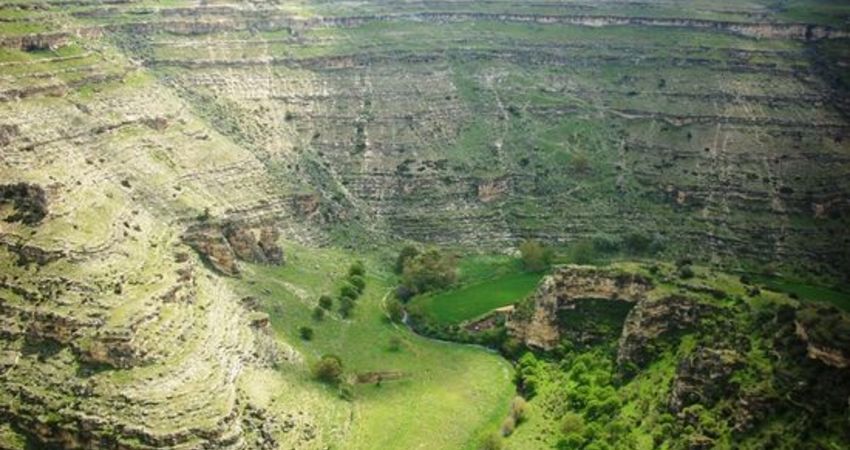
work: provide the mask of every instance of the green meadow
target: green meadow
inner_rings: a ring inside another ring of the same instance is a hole
[[[338,301],[321,321],[311,315],[321,294],[335,296],[354,257],[342,250],[311,249],[292,244],[284,246],[288,262],[282,267],[251,266],[236,284],[238,289],[259,299],[263,310],[269,314],[272,328],[277,336],[294,347],[305,358],[305,364],[296,368],[301,374],[298,381],[329,391],[329,395],[314,397],[314,401],[324,403],[313,409],[334,410],[350,408],[348,430],[343,448],[360,449],[393,448],[417,448],[427,441],[429,449],[474,449],[482,436],[495,430],[504,418],[515,392],[512,382],[513,371],[509,363],[498,355],[480,347],[440,342],[422,337],[387,320],[383,305],[393,286],[391,275],[375,259],[361,258],[366,266],[366,289],[358,301],[352,317],[344,319],[337,313]],[[308,366],[325,354],[335,354],[342,359],[346,373],[352,376],[374,372],[393,373],[400,378],[383,382],[354,384],[352,400],[336,399],[335,388],[322,385],[309,378]],[[279,370],[279,377],[292,379],[293,366],[284,364]],[[299,329],[305,326],[314,329],[314,336],[308,341],[301,338]],[[395,349],[391,341],[401,345]]]

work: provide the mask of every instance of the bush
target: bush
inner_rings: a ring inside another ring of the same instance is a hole
[[[335,355],[323,355],[320,360],[316,362],[312,368],[313,377],[320,381],[332,384],[336,384],[341,381],[343,373],[343,365],[341,359]]]
[[[313,319],[319,321],[323,320],[325,315],[326,310],[319,306],[316,306],[313,310],[312,315]]]
[[[500,429],[502,436],[508,436],[512,434],[515,429],[516,425],[515,419],[511,416],[507,416],[503,421]]]
[[[526,270],[534,272],[545,270],[551,264],[552,254],[551,250],[543,246],[538,240],[528,239],[522,242],[519,247],[523,266]]]
[[[360,295],[364,291],[366,284],[365,280],[362,276],[358,275],[353,275],[349,277],[348,282],[357,289],[357,290]]]
[[[517,396],[513,400],[511,406],[511,416],[514,420],[517,425],[525,421],[528,417],[528,403],[523,397]]]
[[[348,297],[341,297],[339,301],[340,305],[339,307],[339,311],[342,317],[346,318],[350,317],[353,311],[355,304],[353,300]]]
[[[570,258],[573,263],[580,264],[592,264],[595,259],[595,254],[591,242],[586,240],[582,240],[573,245],[570,251]]]
[[[326,295],[322,295],[319,299],[319,306],[324,309],[326,310],[330,310],[331,309],[333,304],[333,300],[330,296]]]
[[[572,412],[568,412],[562,417],[560,430],[563,436],[576,435],[581,436],[585,430],[584,418],[579,414]]]
[[[479,446],[479,450],[502,450],[503,446],[501,438],[498,434],[494,433],[489,435],[484,438]]]
[[[311,327],[303,326],[299,328],[299,334],[302,339],[308,341],[312,339],[314,335],[314,331]]]
[[[394,270],[395,274],[403,274],[405,266],[408,261],[414,258],[419,254],[419,250],[415,247],[409,245],[402,248],[396,260]]]
[[[353,300],[359,296],[359,292],[357,288],[353,285],[349,283],[345,283],[340,289],[340,297],[345,297],[349,298]]]
[[[407,302],[417,293],[407,286],[403,285],[399,285],[395,291],[395,295],[398,300],[402,302]]]
[[[365,269],[364,264],[360,261],[355,261],[350,267],[348,273],[349,277],[357,276],[361,276],[361,277],[365,275]]]
[[[591,237],[592,246],[595,251],[600,253],[611,254],[618,252],[623,244],[623,239],[619,236],[606,233],[596,233]]]
[[[680,278],[684,279],[688,279],[693,278],[695,274],[691,266],[687,265],[684,265],[679,268],[678,273]]]
[[[403,320],[404,312],[403,308],[400,302],[396,300],[389,300],[387,304],[387,312],[391,321],[394,322],[399,323]]]
[[[623,242],[626,250],[633,255],[640,255],[645,253],[649,250],[652,240],[648,237],[638,232],[632,232],[625,237]]]

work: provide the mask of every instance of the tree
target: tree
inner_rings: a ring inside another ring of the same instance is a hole
[[[320,360],[316,362],[312,368],[313,375],[317,380],[331,384],[336,384],[340,382],[343,374],[343,365],[341,360],[338,356],[326,354],[322,356]]]
[[[403,274],[403,284],[416,293],[421,293],[429,291],[443,289],[454,284],[457,278],[457,262],[455,256],[448,254],[444,254],[435,249],[431,249],[406,262]]]
[[[348,282],[357,289],[358,293],[362,293],[365,289],[366,284],[365,280],[362,276],[358,275],[353,275],[349,277]]]
[[[419,251],[416,247],[408,245],[402,248],[396,260],[394,270],[395,274],[402,274],[404,270],[405,265],[407,261],[416,257],[419,253]]]
[[[500,431],[503,436],[508,436],[512,434],[515,429],[516,425],[516,420],[511,416],[507,416],[502,423]]]
[[[308,341],[312,339],[314,335],[314,331],[311,327],[303,326],[299,328],[299,334],[302,339]]]
[[[391,321],[398,323],[402,321],[404,315],[404,311],[402,306],[400,302],[396,300],[389,300],[387,304],[387,312]]]
[[[486,436],[482,441],[479,447],[480,450],[500,450],[504,447],[500,436],[496,433],[493,433]]]
[[[333,303],[333,298],[328,295],[322,295],[319,299],[319,306],[324,309],[329,311],[332,307]]]
[[[324,319],[325,313],[326,310],[324,309],[320,306],[316,306],[313,310],[312,315],[313,319],[320,321]]]
[[[349,298],[353,300],[359,296],[359,291],[355,286],[351,284],[346,282],[340,289],[340,297],[345,297]]]
[[[578,448],[583,444],[585,440],[583,435],[585,431],[585,427],[584,418],[579,414],[572,412],[567,412],[561,420],[561,428],[562,438],[565,443],[567,448]]]
[[[349,277],[357,276],[361,276],[365,275],[365,267],[362,261],[357,260],[349,267],[349,271],[348,273]]]
[[[528,404],[526,400],[522,397],[516,396],[513,400],[511,404],[511,416],[514,420],[517,425],[523,423],[528,417]]]
[[[539,241],[531,239],[526,239],[520,244],[519,248],[524,269],[529,271],[536,272],[544,270],[550,265],[552,257],[551,250],[543,246]]]

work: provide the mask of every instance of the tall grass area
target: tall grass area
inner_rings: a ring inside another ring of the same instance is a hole
[[[341,356],[347,374],[374,372],[402,373],[401,379],[380,383],[355,384],[350,402],[328,395],[332,409],[349,408],[351,420],[342,436],[342,448],[359,449],[392,448],[419,448],[426,443],[429,449],[475,449],[482,435],[496,430],[514,394],[511,365],[497,355],[480,348],[434,341],[418,336],[386,319],[383,303],[392,286],[391,277],[376,257],[351,254],[341,250],[305,248],[291,243],[284,246],[287,262],[281,267],[250,266],[241,280],[234,282],[243,293],[257,297],[268,314],[275,334],[302,354],[307,365],[282,364],[279,376],[292,378],[295,371],[301,381],[334,393],[336,388],[322,386],[308,377],[308,365],[327,353]],[[337,313],[338,301],[320,321],[312,316],[321,294],[335,295],[351,263],[357,259],[363,260],[366,266],[366,288],[358,300],[351,319],[344,319]],[[305,326],[312,327],[314,334],[311,340],[302,340],[298,329]]]

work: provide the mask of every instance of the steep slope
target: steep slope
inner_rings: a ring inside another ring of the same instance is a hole
[[[198,215],[226,216],[246,227],[267,217],[286,218],[264,164],[190,113],[185,103],[97,37],[63,39],[56,51],[6,49],[1,90],[8,95],[0,107],[5,139],[0,157],[0,178],[3,188],[0,221],[0,316],[3,359],[0,416],[17,430],[25,430],[37,446],[50,444],[66,448],[210,448],[243,448],[253,431],[249,422],[242,422],[248,404],[237,387],[242,371],[288,361],[269,361],[257,343],[270,339],[264,331],[249,327],[249,312],[221,279],[211,275],[181,237]],[[292,441],[292,446],[321,445],[322,434],[311,442]],[[300,364],[296,354],[290,363]],[[292,412],[304,407],[291,405]]]
[[[799,265],[818,272],[846,273],[850,245],[840,231],[847,222],[848,162],[846,89],[828,75],[846,64],[846,56],[823,49],[832,42],[845,47],[847,30],[824,23],[800,24],[759,3],[698,5],[688,11],[669,4],[622,6],[614,2],[572,3],[368,2],[350,10],[337,4],[231,5],[159,9],[128,5],[74,13],[92,26],[106,23],[119,44],[186,100],[198,114],[264,162],[298,215],[320,223],[339,242],[375,241],[375,235],[498,248],[527,236],[568,244],[603,233],[623,236],[633,232],[665,244],[670,254],[695,253],[706,259],[728,262],[741,259]]]

